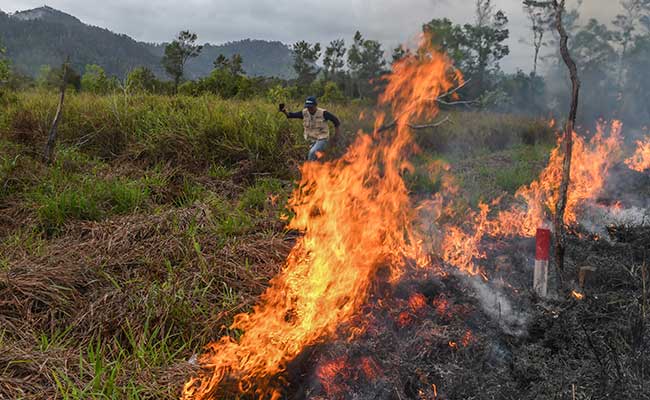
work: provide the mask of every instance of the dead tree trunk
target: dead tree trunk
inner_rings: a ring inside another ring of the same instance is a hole
[[[567,194],[570,183],[571,164],[573,149],[573,134],[576,122],[580,87],[580,82],[577,67],[568,50],[568,35],[563,25],[562,19],[565,8],[565,0],[562,0],[560,3],[556,0],[554,2],[556,22],[556,27],[560,36],[560,49],[562,57],[569,71],[572,87],[572,94],[569,114],[564,133],[563,140],[564,159],[563,163],[562,178],[560,186],[554,221],[556,247],[555,256],[559,270],[563,270],[564,266],[565,246],[564,218],[567,202]]]
[[[62,80],[60,88],[60,95],[56,113],[50,130],[44,152],[44,159],[49,164],[53,161],[54,149],[56,143],[58,126],[61,118],[65,96],[65,90],[66,92],[69,59],[68,58],[62,67]]]
[[[570,183],[570,177],[573,146],[573,134],[576,121],[579,97],[580,85],[577,67],[568,50],[568,35],[564,27],[562,18],[564,13],[566,0],[554,0],[546,1],[524,0],[524,5],[545,8],[552,8],[555,14],[556,27],[560,37],[560,49],[562,58],[569,71],[572,87],[572,93],[570,110],[563,137],[562,143],[562,147],[564,155],[562,175],[556,206],[555,214],[553,218],[555,233],[555,256],[559,271],[564,268],[565,245],[564,218],[567,202],[567,194]]]

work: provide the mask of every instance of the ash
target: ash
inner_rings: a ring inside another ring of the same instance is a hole
[[[644,266],[646,251],[650,246],[650,231],[637,227],[628,229],[627,236],[613,237],[608,241],[572,236],[568,240],[567,266],[564,272],[551,276],[551,287],[555,295],[549,300],[538,299],[531,291],[534,240],[485,243],[488,256],[483,266],[489,279],[464,276],[441,264],[428,269],[409,268],[400,283],[392,285],[380,274],[364,309],[357,319],[340,328],[339,339],[310,349],[288,367],[286,399],[568,399],[650,399],[650,355],[647,349],[650,343],[649,304],[644,288],[650,288],[650,273]],[[577,277],[584,266],[593,272],[579,285]],[[578,301],[569,294],[576,287],[586,296]]]

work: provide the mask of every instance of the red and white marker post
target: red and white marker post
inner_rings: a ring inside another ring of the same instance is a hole
[[[547,296],[548,290],[548,271],[551,236],[551,230],[541,228],[537,230],[536,239],[536,252],[534,273],[533,288],[538,295],[543,298]]]

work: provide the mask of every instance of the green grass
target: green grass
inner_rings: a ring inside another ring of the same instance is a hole
[[[130,181],[120,178],[106,180],[84,175],[72,178],[66,182],[47,182],[40,186],[31,196],[35,206],[40,224],[44,231],[48,233],[54,233],[69,220],[74,219],[79,220],[98,221],[112,215],[130,213],[135,211],[148,199],[148,189],[139,181]]]
[[[273,200],[273,196],[278,196],[283,190],[281,181],[275,179],[262,179],[257,181],[254,185],[247,188],[241,196],[239,204],[240,208],[247,210],[256,210],[260,211],[264,209],[265,205],[273,201],[284,201],[280,199]]]
[[[520,145],[509,149],[496,152],[485,151],[475,157],[461,159],[455,158],[451,161],[457,171],[461,171],[458,175],[458,180],[468,197],[471,205],[477,205],[479,201],[489,201],[505,193],[513,194],[521,187],[529,184],[538,178],[539,174],[546,164],[550,150],[550,146],[546,145],[529,146],[525,145]]]

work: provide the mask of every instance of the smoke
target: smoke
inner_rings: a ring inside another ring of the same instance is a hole
[[[529,314],[522,306],[523,302],[518,300],[519,307],[515,307],[509,297],[499,285],[499,280],[484,282],[480,276],[471,276],[458,272],[457,276],[474,290],[474,295],[479,302],[483,312],[487,315],[506,333],[511,335],[520,336],[527,332],[527,326],[529,319]],[[532,282],[532,270],[531,272],[531,284]]]

